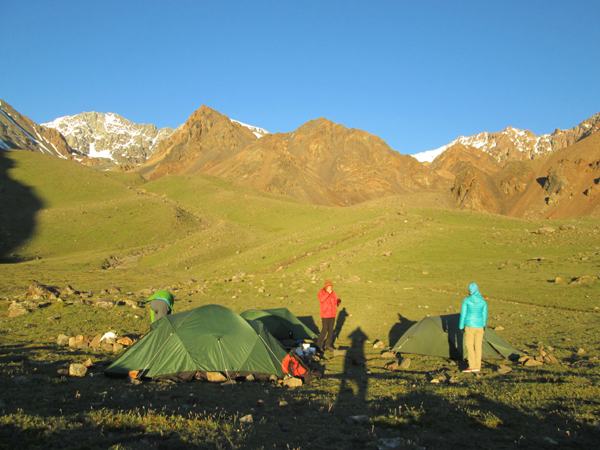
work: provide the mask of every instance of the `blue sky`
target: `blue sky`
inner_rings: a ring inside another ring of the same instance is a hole
[[[321,117],[380,136],[394,149],[406,155],[437,148],[462,135],[500,131],[509,126],[542,134],[572,127],[600,111],[600,96],[598,43],[600,38],[600,1],[557,1],[323,1],[174,1],[84,1],[2,0],[2,41],[0,45],[0,97],[39,124],[86,111],[114,112],[134,122],[177,127],[203,104],[237,120],[275,132],[291,132],[307,121]]]

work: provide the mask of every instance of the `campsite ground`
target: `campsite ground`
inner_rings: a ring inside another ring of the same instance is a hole
[[[30,188],[44,206],[35,213],[36,227],[22,242],[15,243],[1,265],[0,317],[0,448],[145,449],[181,448],[379,448],[383,439],[400,438],[414,448],[583,448],[595,446],[600,437],[599,314],[600,229],[595,218],[548,221],[519,220],[485,214],[409,207],[406,199],[393,197],[350,208],[330,208],[304,205],[279,196],[247,191],[208,177],[173,176],[148,184],[126,174],[90,174],[70,162],[48,160],[42,168],[34,155],[10,154],[15,162],[10,177]],[[136,337],[148,331],[148,311],[122,304],[103,310],[86,300],[143,301],[142,289],[168,287],[175,293],[177,312],[213,302],[239,311],[285,306],[311,327],[319,325],[316,291],[330,278],[342,301],[337,346],[348,354],[323,361],[325,378],[294,390],[274,384],[241,383],[232,388],[201,382],[178,384],[151,382],[135,385],[102,376],[58,377],[57,371],[74,362],[93,361],[92,374],[98,375],[117,355],[101,351],[56,345],[57,336],[112,332]],[[497,362],[486,362],[481,374],[463,374],[455,361],[412,355],[409,369],[390,371],[383,366],[393,359],[380,357],[383,350],[372,346],[378,340],[391,347],[404,331],[425,316],[458,312],[468,284],[476,281],[489,305],[489,326],[515,347],[537,356],[539,346],[550,347],[560,363],[529,367],[509,363],[512,372],[500,375]],[[25,294],[34,283],[90,292],[90,298],[37,299],[27,314],[8,317],[12,301],[33,300]],[[79,190],[52,179],[47,164],[54,164]],[[240,424],[240,417],[252,414],[253,424]],[[556,230],[547,234],[535,232],[546,225]],[[347,423],[350,416],[364,416],[358,423]],[[102,292],[117,286],[121,293]]]

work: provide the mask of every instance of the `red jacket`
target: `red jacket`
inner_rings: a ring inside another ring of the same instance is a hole
[[[324,288],[318,292],[318,297],[320,302],[321,318],[334,318],[336,317],[338,301],[339,299],[335,293],[336,292],[328,293]]]

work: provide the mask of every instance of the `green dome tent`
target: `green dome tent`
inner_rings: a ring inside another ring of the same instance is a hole
[[[464,348],[463,335],[459,329],[460,314],[447,315],[426,317],[406,331],[394,346],[392,352],[410,353],[463,360],[467,353]],[[525,354],[511,346],[487,327],[483,337],[482,359],[516,359]]]
[[[242,317],[248,320],[253,320],[262,322],[267,329],[275,338],[280,340],[289,339],[299,340],[300,339],[316,339],[317,335],[307,327],[295,316],[286,308],[271,309],[259,310],[253,309],[240,313]]]
[[[247,321],[230,309],[217,305],[207,305],[183,312],[165,316],[151,325],[151,331],[132,346],[103,372],[109,376],[127,376],[130,371],[140,371],[140,376],[149,377],[159,377],[172,376],[187,379],[197,371],[204,372],[222,372],[231,378],[251,374],[262,376],[274,375],[283,377],[282,362],[287,353],[278,341],[268,333],[262,323],[255,321]]]

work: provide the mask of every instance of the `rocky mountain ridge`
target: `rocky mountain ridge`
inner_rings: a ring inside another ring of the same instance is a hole
[[[551,134],[537,136],[529,130],[521,130],[509,127],[500,132],[491,133],[485,132],[466,137],[462,136],[444,146],[437,149],[413,155],[418,161],[430,163],[450,148],[459,144],[468,147],[473,147],[489,154],[499,163],[503,163],[507,161],[519,161],[533,159],[544,156],[567,147],[596,132],[600,129],[600,112],[582,122],[578,125],[568,130],[557,129]]]
[[[156,126],[149,124],[135,124],[117,114],[111,113],[85,112],[77,115],[61,117],[51,122],[42,125],[47,128],[55,129],[63,135],[71,147],[83,155],[93,158],[105,158],[120,164],[131,164],[136,165],[145,161],[153,155],[160,141],[170,136],[173,132],[172,128],[166,127],[159,130]]]
[[[37,124],[27,117],[14,110],[6,101],[0,99],[0,148],[5,149],[19,149],[38,152],[62,158],[71,158],[78,154],[68,144],[63,136],[56,130],[48,129]]]

